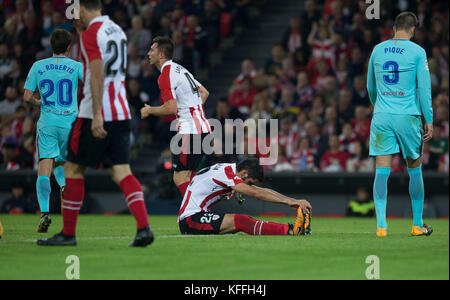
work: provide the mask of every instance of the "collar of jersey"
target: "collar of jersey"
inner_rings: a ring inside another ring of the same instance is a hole
[[[161,67],[161,72],[162,72],[164,67],[172,62],[172,60],[169,60],[165,62]]]
[[[96,18],[92,19],[88,26],[88,27],[92,24],[96,22],[100,22],[104,21],[109,20],[109,16],[105,15],[101,15],[103,16],[94,17]]]

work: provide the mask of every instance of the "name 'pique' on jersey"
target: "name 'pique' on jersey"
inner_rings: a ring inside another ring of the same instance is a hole
[[[209,123],[205,116],[203,104],[200,96],[199,87],[202,85],[193,77],[191,73],[182,66],[170,60],[161,65],[161,73],[158,79],[158,84],[160,88],[162,99],[164,103],[175,98],[177,105],[178,134],[194,134],[209,133],[212,131]]]
[[[101,16],[93,19],[86,30],[82,33],[80,42],[81,54],[84,70],[84,82],[82,98],[80,104],[78,117],[93,119],[92,100],[92,95],[90,83],[91,73],[89,67],[89,63],[96,59],[102,59],[104,67],[104,86],[102,104],[102,115],[105,122],[112,121],[119,121],[132,119],[126,95],[125,81],[127,62],[127,39],[125,34],[122,29],[107,16]]]

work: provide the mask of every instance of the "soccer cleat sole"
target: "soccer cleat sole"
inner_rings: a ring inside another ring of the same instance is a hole
[[[51,219],[48,215],[43,217],[42,216],[40,223],[37,228],[36,231],[39,233],[47,233],[49,228],[51,224]]]

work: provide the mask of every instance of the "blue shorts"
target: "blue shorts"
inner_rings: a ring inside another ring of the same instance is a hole
[[[37,130],[37,134],[36,140],[38,155],[38,160],[49,158],[54,159],[58,162],[65,162],[66,160],[68,140],[69,138],[70,128],[66,128],[51,126],[47,127],[42,127]]]
[[[423,150],[423,131],[421,117],[413,115],[407,115],[384,113],[377,113],[373,115],[371,124],[369,154],[371,156],[390,155],[398,153],[401,151],[405,159],[408,157],[414,160],[422,156]]]

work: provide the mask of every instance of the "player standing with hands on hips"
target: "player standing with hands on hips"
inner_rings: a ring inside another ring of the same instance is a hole
[[[63,227],[62,232],[49,239],[37,240],[38,245],[51,246],[76,245],[75,234],[78,216],[84,197],[84,173],[87,167],[98,168],[100,164],[109,169],[112,179],[121,189],[129,208],[137,223],[137,231],[136,236],[130,246],[137,247],[144,247],[152,243],[154,238],[148,222],[148,217],[141,185],[131,172],[130,165],[130,122],[131,116],[126,96],[125,79],[127,48],[127,41],[126,36],[122,29],[107,16],[101,16],[101,0],[80,0],[80,23],[84,30],[81,36],[80,45],[84,70],[84,78],[83,95],[80,104],[78,117],[71,128],[68,150],[68,161],[66,169],[66,184],[62,209],[63,221]]]
[[[412,236],[428,236],[433,232],[432,228],[423,224],[424,186],[422,172],[422,165],[423,143],[431,139],[433,131],[433,117],[431,93],[431,83],[426,54],[423,48],[411,41],[418,23],[417,17],[412,12],[403,12],[396,17],[394,25],[394,37],[375,46],[369,61],[367,77],[367,87],[370,100],[374,107],[370,133],[370,156],[376,156],[376,172],[373,187],[373,193],[377,218],[377,231],[376,235],[382,237],[387,235],[386,209],[387,197],[387,183],[391,169],[392,155],[401,151],[406,161],[410,178],[409,189],[412,205],[413,217]],[[422,113],[425,120],[425,132],[423,132],[421,119]]]

